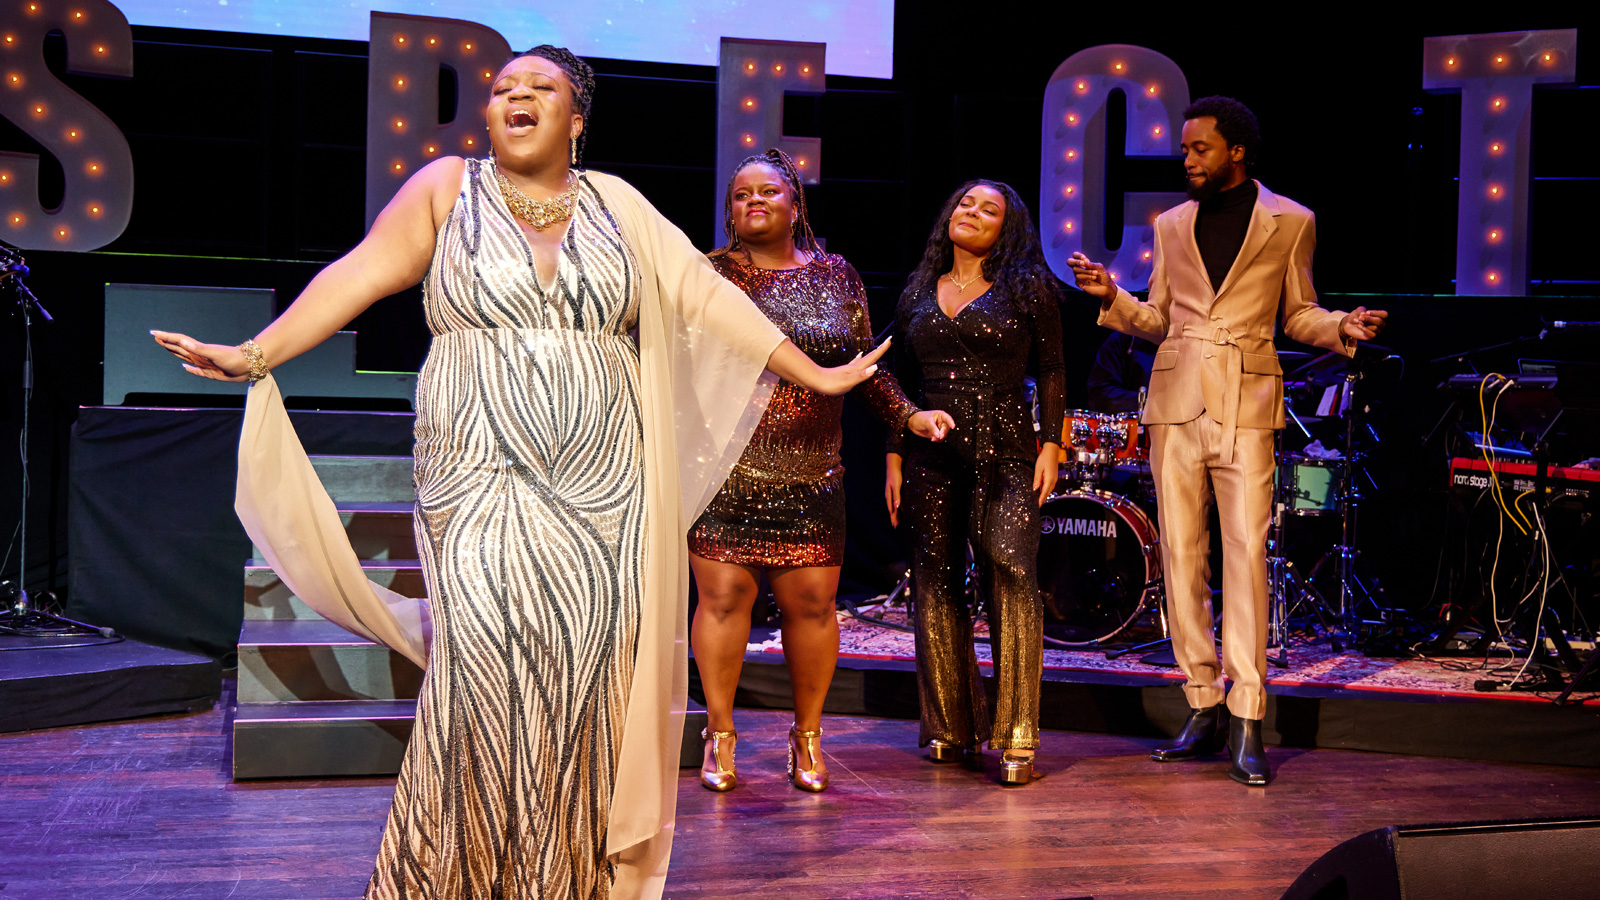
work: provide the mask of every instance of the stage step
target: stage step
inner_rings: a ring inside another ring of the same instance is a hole
[[[318,702],[238,703],[233,725],[233,779],[343,777],[397,774],[412,729],[415,710],[415,700],[351,700]]]
[[[364,700],[285,703],[238,703],[233,726],[233,779],[238,780],[273,778],[313,778],[397,775],[414,724],[415,700]],[[705,709],[688,709],[680,749],[680,768],[698,767],[702,761],[701,731],[706,725]]]
[[[409,737],[423,672],[408,659],[328,622],[293,595],[261,558],[244,563],[244,619],[238,647],[238,701],[233,730],[234,778],[325,777],[395,774]],[[411,456],[328,456],[311,456],[317,476],[333,501],[367,578],[405,596],[425,596],[413,527],[414,493]]]
[[[323,618],[292,594],[262,559],[250,559],[244,566],[244,620],[238,646],[238,700],[233,727],[234,779],[315,778],[397,774],[410,733],[424,673],[405,657],[350,633]],[[313,466],[337,508],[368,579],[406,596],[425,597],[412,524],[414,496],[411,458],[379,456],[312,456]],[[680,765],[699,766],[704,710],[689,711],[680,752]]]
[[[420,688],[423,672],[404,656],[359,637],[330,622],[319,619],[246,620],[238,648],[238,698],[240,703],[363,700],[414,700]]]
[[[244,617],[247,621],[266,620],[321,619],[320,615],[308,607],[285,586],[263,559],[247,560],[244,571]],[[376,559],[362,561],[362,567],[369,580],[407,597],[424,597],[425,593],[420,564],[417,559]]]
[[[335,502],[341,522],[357,556],[362,559],[395,559],[416,558],[417,554],[413,521],[414,501],[380,501],[344,500]],[[252,545],[252,557],[262,557],[260,549]]]
[[[408,505],[415,501],[413,478],[413,458],[409,456],[348,456],[312,455],[310,460],[324,488],[336,504],[342,505],[348,502],[404,503]]]

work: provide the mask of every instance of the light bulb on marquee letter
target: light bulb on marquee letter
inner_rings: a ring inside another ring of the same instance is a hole
[[[124,15],[107,0],[81,0],[72,4],[36,4],[29,14],[7,24],[5,38],[6,88],[0,90],[0,115],[50,152],[62,166],[65,184],[61,207],[46,211],[39,202],[39,156],[30,153],[0,152],[0,170],[7,176],[0,180],[0,239],[23,249],[90,251],[109,244],[123,233],[131,215],[134,179],[131,151],[119,127],[103,113],[57,80],[47,67],[43,52],[46,35],[55,31],[64,37],[67,49],[65,70],[71,74],[129,78],[133,75],[131,30]]]
[[[374,12],[370,19],[366,186],[366,220],[368,228],[409,175],[438,157],[439,146],[471,157],[485,151],[483,106],[489,95],[489,81],[513,51],[500,33],[480,24],[459,20]],[[452,123],[437,123],[442,67],[455,72],[456,114]]]
[[[734,39],[725,37],[721,39],[718,81],[716,174],[714,178],[715,244],[723,244],[725,183],[737,163],[750,154],[772,146],[783,150],[794,159],[804,185],[820,183],[821,139],[816,137],[794,137],[782,135],[783,99],[786,94],[816,95],[824,91],[823,79],[812,74],[825,72],[825,44],[815,43]]]
[[[1528,288],[1528,228],[1530,141],[1533,87],[1538,84],[1571,83],[1576,77],[1575,52],[1577,29],[1553,30],[1424,38],[1423,53],[1423,88],[1434,93],[1458,92],[1462,95],[1455,278],[1456,293],[1525,296]]]
[[[1074,278],[1066,260],[1077,250],[1125,275],[1118,282],[1129,291],[1145,289],[1152,267],[1149,252],[1154,240],[1153,216],[1185,199],[1179,192],[1129,192],[1118,198],[1106,197],[1106,161],[1109,140],[1123,140],[1126,156],[1176,158],[1183,110],[1190,103],[1187,79],[1175,62],[1155,51],[1132,45],[1099,45],[1072,55],[1057,68],[1046,85],[1042,133],[1039,212],[1041,233],[1050,236],[1044,248],[1047,261],[1056,275],[1069,282]],[[1126,135],[1106,135],[1106,109],[1115,88],[1123,91],[1127,110]],[[1124,211],[1121,241],[1114,254],[1109,248],[1105,211],[1108,202],[1120,202]],[[1174,162],[1174,181],[1178,179],[1179,165]]]

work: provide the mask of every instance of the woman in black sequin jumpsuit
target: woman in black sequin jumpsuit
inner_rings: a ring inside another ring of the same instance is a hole
[[[699,595],[691,639],[708,711],[702,784],[710,790],[725,791],[735,786],[733,706],[761,572],[765,570],[782,618],[782,640],[792,685],[795,716],[790,735],[790,776],[795,787],[811,791],[825,790],[829,779],[820,752],[820,715],[837,661],[839,637],[835,600],[844,548],[845,508],[840,457],[842,397],[827,397],[786,381],[778,385],[752,438],[724,485],[689,533],[689,551]],[[814,360],[847,360],[873,347],[863,286],[855,270],[839,256],[824,253],[811,234],[801,180],[791,160],[779,150],[744,160],[731,177],[725,204],[728,245],[711,254],[714,268],[743,290],[779,329]],[[881,370],[857,393],[892,431],[906,429],[938,441],[951,421],[943,411],[921,412],[908,401],[891,375]]]
[[[892,519],[898,524],[902,494],[913,543],[912,565],[921,720],[920,741],[936,761],[974,760],[983,741],[1002,751],[1002,784],[1026,784],[1032,777],[1032,756],[1038,745],[1039,698],[1042,669],[1042,611],[1037,579],[1040,504],[1053,490],[1057,475],[1065,392],[1057,281],[1047,268],[1025,204],[1007,184],[975,180],[948,199],[917,268],[902,295],[896,317],[896,370],[910,397],[949,411],[956,423],[949,439],[938,445],[904,433],[890,437],[886,497]],[[991,720],[975,654],[971,618],[963,590],[968,543],[976,557],[986,597],[997,686],[996,708]],[[1041,429],[1036,438],[1022,384],[1031,362],[1037,382]]]

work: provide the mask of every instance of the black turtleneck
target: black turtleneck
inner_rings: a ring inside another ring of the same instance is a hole
[[[1239,253],[1245,238],[1258,192],[1256,182],[1248,179],[1241,184],[1223,191],[1200,203],[1195,225],[1195,239],[1214,292],[1219,290]]]

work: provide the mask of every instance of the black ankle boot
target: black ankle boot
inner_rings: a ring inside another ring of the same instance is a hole
[[[1235,781],[1250,786],[1264,786],[1271,780],[1270,765],[1262,744],[1262,719],[1246,719],[1235,716],[1230,723],[1228,743],[1232,762],[1228,775]]]
[[[1152,750],[1151,759],[1160,762],[1166,762],[1190,760],[1214,754],[1222,750],[1224,745],[1222,723],[1226,711],[1221,703],[1212,706],[1192,710],[1183,728],[1174,743]]]

